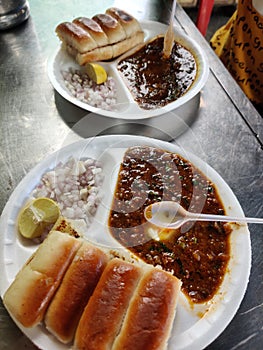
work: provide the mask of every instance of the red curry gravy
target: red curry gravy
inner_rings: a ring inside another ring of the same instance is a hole
[[[158,37],[127,57],[121,60],[118,64],[118,69],[121,73],[125,81],[135,100],[142,109],[151,109],[161,107],[181,97],[190,87],[195,79],[197,72],[197,68],[195,59],[191,52],[177,42],[174,43],[170,57],[167,59],[163,57],[163,37]]]
[[[164,150],[146,146],[135,146],[127,150],[121,163],[114,197],[109,217],[110,232],[116,240],[146,262],[155,265],[161,265],[165,270],[169,271],[182,280],[182,290],[193,302],[198,303],[204,302],[212,298],[217,291],[223,279],[230,256],[230,243],[229,239],[231,230],[228,225],[217,222],[198,222],[185,224],[181,229],[174,230],[169,239],[160,241],[153,239],[149,232],[153,227],[144,219],[144,210],[146,206],[157,201],[168,200],[178,201],[186,209],[191,208],[192,211],[224,215],[224,209],[214,185],[196,168],[188,161],[179,155]]]

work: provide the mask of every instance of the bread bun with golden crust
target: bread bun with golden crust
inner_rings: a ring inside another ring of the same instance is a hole
[[[62,343],[68,343],[72,341],[74,336],[77,325],[85,307],[89,300],[93,292],[108,261],[108,255],[94,245],[84,242],[77,252],[63,279],[59,288],[51,302],[45,317],[45,322],[47,329],[59,339]]]
[[[126,38],[130,38],[137,33],[143,32],[142,31],[141,27],[138,21],[132,16],[126,12],[122,10],[115,7],[112,7],[108,9],[107,8],[106,13],[114,18],[120,23],[124,30],[126,34]]]
[[[96,288],[85,309],[80,320],[75,336],[74,349],[87,349],[91,350],[104,349],[110,349],[113,343],[115,338],[119,332],[127,309],[128,309],[130,300],[134,292],[142,272],[138,266],[121,260],[116,258],[110,261],[106,267],[100,279]]]
[[[77,350],[95,350],[100,349],[125,350],[162,350],[166,349],[174,319],[181,283],[176,277],[160,268],[149,265],[127,253],[127,251],[106,249],[87,242],[81,238],[66,219],[61,217],[47,237],[18,273],[3,297],[3,302],[13,319],[24,327],[34,327],[43,321],[47,329],[59,340],[64,343],[73,343],[73,348]]]
[[[89,33],[97,44],[98,47],[106,46],[109,44],[109,40],[107,36],[100,25],[95,21],[92,19],[85,17],[81,17],[74,19],[73,22],[74,23],[81,27]]]
[[[61,282],[63,277],[75,254],[82,243],[82,240],[73,237],[57,231],[52,231],[43,242],[22,269],[20,270],[15,279],[4,294],[3,303],[13,318],[25,327],[33,327],[38,324],[43,320],[46,310],[49,304]]]
[[[176,306],[179,294],[181,283],[176,277],[160,269],[159,268],[147,268],[131,300],[120,332],[113,345],[112,350],[120,350],[124,349],[129,350],[137,349],[135,350],[162,350],[166,349],[176,311]]]
[[[109,44],[114,44],[121,41],[126,39],[126,34],[123,28],[119,22],[114,18],[111,16],[107,14],[99,14],[92,17],[92,19],[98,23],[107,36],[109,40]]]
[[[75,18],[72,23],[66,22],[59,24],[56,28],[56,33],[62,42],[62,46],[80,65],[84,65],[89,62],[109,60],[119,56],[144,41],[144,33],[139,23],[134,17],[123,11],[116,8],[109,8],[105,14],[96,14],[92,19],[84,17]]]
[[[88,32],[78,25],[74,23],[69,22],[66,22],[59,24],[56,29],[56,32],[59,38],[64,42],[73,47],[81,53],[82,53],[93,50],[93,49],[97,48],[97,44]]]

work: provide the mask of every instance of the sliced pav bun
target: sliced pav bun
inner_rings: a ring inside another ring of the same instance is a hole
[[[77,252],[64,277],[59,288],[51,302],[45,317],[45,324],[48,330],[56,336],[62,343],[68,343],[72,341],[74,336],[77,325],[85,307],[89,300],[96,286],[107,263],[109,258],[108,254],[107,254],[97,247],[86,242],[84,242]]]
[[[90,18],[84,16],[76,18],[71,22],[64,22],[59,24],[56,28],[56,32],[62,43],[62,47],[76,60],[79,65],[84,65],[88,62],[101,61],[109,60],[119,56],[144,41],[144,33],[138,21],[132,16],[122,10],[112,7],[102,14],[98,14]]]
[[[12,317],[25,327],[33,327],[38,324],[43,320],[48,305],[60,284],[65,273],[79,247],[83,241],[74,237],[57,231],[51,231],[43,242],[19,272],[14,280],[5,293],[2,301]]]

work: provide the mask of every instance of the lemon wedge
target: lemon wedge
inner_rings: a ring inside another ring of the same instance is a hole
[[[107,73],[103,66],[100,65],[96,63],[89,63],[85,65],[86,71],[86,72],[90,78],[92,80],[97,84],[101,84],[107,81]]]
[[[56,222],[60,215],[60,210],[58,204],[54,201],[48,198],[38,198],[31,201],[23,208],[19,214],[18,221],[18,228],[21,235],[27,238],[33,238],[40,237],[48,226]]]

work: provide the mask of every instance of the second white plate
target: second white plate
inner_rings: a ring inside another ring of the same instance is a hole
[[[145,110],[140,108],[134,100],[119,73],[117,67],[117,62],[119,58],[110,62],[100,62],[105,68],[109,76],[114,78],[117,88],[117,102],[113,110],[107,110],[94,107],[72,96],[66,86],[62,75],[62,71],[66,71],[71,68],[80,70],[80,66],[75,62],[73,58],[66,53],[60,46],[48,62],[48,74],[51,82],[56,91],[68,101],[85,110],[108,117],[126,120],[135,120],[148,118],[169,112],[181,106],[189,101],[198,94],[207,81],[209,70],[207,59],[199,45],[187,35],[177,28],[174,28],[175,34],[175,40],[187,48],[195,57],[198,67],[198,71],[197,76],[192,86],[183,96],[163,107],[151,110]],[[145,41],[159,34],[164,34],[167,29],[167,25],[153,21],[142,21],[141,24],[145,34]]]

